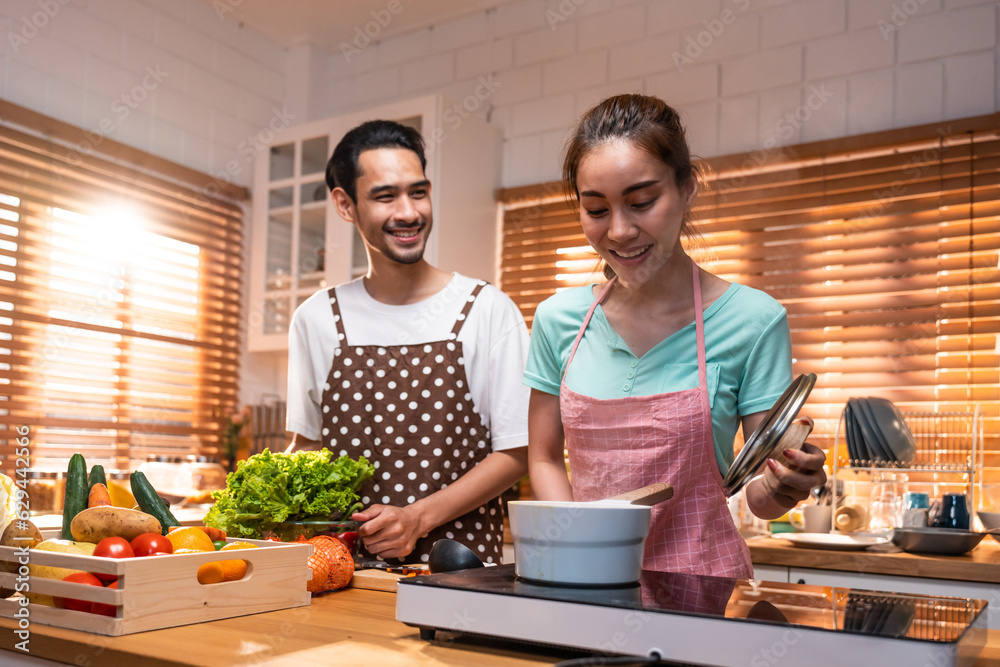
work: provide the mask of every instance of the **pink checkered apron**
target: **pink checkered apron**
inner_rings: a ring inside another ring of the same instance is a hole
[[[575,393],[566,386],[564,370],[560,393],[560,407],[568,451],[573,494],[576,501],[597,500],[659,482],[669,482],[674,488],[673,498],[653,507],[652,521],[645,547],[643,568],[647,570],[750,579],[752,568],[749,551],[729,513],[714,450],[707,380],[702,298],[697,265],[693,265],[699,386],[694,389],[643,396],[601,400]],[[575,339],[565,368],[571,363],[591,317],[613,283],[613,278],[593,302]]]

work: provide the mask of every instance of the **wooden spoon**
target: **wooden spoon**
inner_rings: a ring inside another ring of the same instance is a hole
[[[673,496],[673,486],[667,483],[655,483],[650,485],[631,491],[613,496],[601,501],[595,501],[598,503],[605,503],[612,500],[616,504],[623,501],[627,504],[645,506],[651,506],[669,499]]]

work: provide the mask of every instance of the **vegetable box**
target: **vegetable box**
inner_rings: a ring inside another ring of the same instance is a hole
[[[313,549],[311,544],[252,540],[238,540],[256,544],[260,548],[116,559],[34,550],[29,550],[26,557],[32,565],[43,565],[117,575],[119,589],[114,589],[37,577],[0,572],[0,587],[27,592],[115,605],[114,617],[32,603],[23,604],[19,594],[0,600],[0,616],[17,619],[23,623],[50,625],[105,635],[115,636],[276,610],[309,605],[312,596],[305,588],[310,576],[308,561]],[[203,585],[197,581],[198,568],[205,562],[239,559],[247,562],[247,573],[241,580]],[[15,573],[20,566],[19,558],[26,558],[14,547],[0,547],[0,561],[14,564]],[[59,538],[59,531],[41,531],[44,539]]]

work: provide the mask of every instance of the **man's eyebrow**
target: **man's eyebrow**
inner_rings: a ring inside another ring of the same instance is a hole
[[[622,195],[627,195],[660,182],[656,178],[631,185],[623,190]],[[597,197],[601,198],[605,196],[604,194],[593,190],[588,190],[579,192],[580,197]]]
[[[383,193],[393,193],[397,192],[401,189],[399,186],[392,184],[373,186],[368,192],[370,196],[376,196]],[[428,179],[425,179],[411,183],[407,187],[407,189],[418,188],[424,188],[430,185],[430,181]]]

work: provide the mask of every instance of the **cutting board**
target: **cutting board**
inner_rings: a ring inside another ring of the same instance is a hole
[[[348,587],[369,590],[375,590],[395,593],[397,589],[397,581],[406,575],[386,572],[381,570],[373,569],[359,569],[355,571],[351,581]]]

